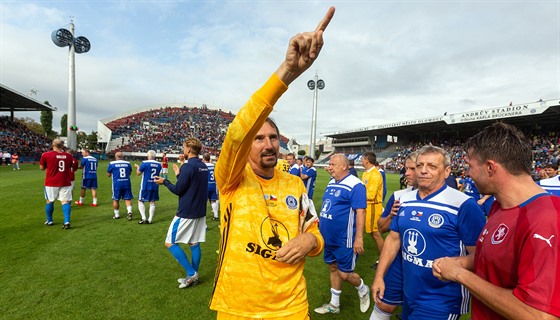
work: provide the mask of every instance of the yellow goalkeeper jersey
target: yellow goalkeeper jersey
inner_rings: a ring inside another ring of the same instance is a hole
[[[248,163],[248,158],[254,138],[270,113],[274,104],[288,87],[274,74],[262,88],[258,90],[238,113],[229,127],[215,170],[217,185],[220,191],[221,219],[221,238],[219,252],[219,258],[210,308],[217,311],[245,317],[264,318],[273,318],[291,315],[308,308],[306,282],[303,274],[304,260],[294,265],[278,262],[276,258],[276,252],[282,245],[302,232],[300,227],[301,196],[307,192],[300,178],[275,169],[273,178],[265,179],[256,175]],[[316,236],[318,245],[309,255],[314,256],[320,254],[323,248],[323,240],[319,232],[317,223],[312,223],[304,232],[311,232]]]

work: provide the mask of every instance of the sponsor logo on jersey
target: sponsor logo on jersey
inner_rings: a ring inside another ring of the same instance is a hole
[[[283,244],[290,240],[290,236],[288,231],[284,224],[277,220],[266,217],[261,224],[261,240],[263,245],[256,243],[249,242],[246,246],[246,252],[258,255],[265,259],[276,260],[276,251],[281,248]]]
[[[335,197],[339,197],[341,193],[341,191],[340,190],[336,190],[334,194]]]
[[[290,195],[289,194],[286,198],[286,205],[287,205],[289,209],[294,210],[298,208],[298,201],[294,196]]]
[[[327,219],[332,220],[332,215],[327,213],[330,209],[332,204],[330,200],[331,199],[327,199],[323,202],[320,213],[320,217],[323,218]]]
[[[439,228],[443,225],[444,221],[444,219],[442,215],[438,213],[437,214],[433,214],[429,217],[428,222],[429,225],[434,228]]]
[[[483,243],[486,236],[489,232],[488,233],[488,229],[485,228],[482,233],[478,241],[482,243],[482,241]]]
[[[491,243],[494,244],[499,244],[503,242],[509,231],[509,227],[503,223],[498,226],[498,227],[494,232],[492,235]]]
[[[402,256],[404,260],[414,264],[415,265],[428,268],[432,268],[433,260],[427,260],[420,257],[426,249],[426,241],[424,237],[421,232],[416,229],[407,229],[403,234]]]

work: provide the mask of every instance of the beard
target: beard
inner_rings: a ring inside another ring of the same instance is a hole
[[[270,150],[261,153],[260,164],[262,168],[272,168],[276,166],[278,159],[277,154],[274,150]],[[269,157],[271,156],[275,157],[273,158],[275,159],[266,159],[265,161],[265,157]]]

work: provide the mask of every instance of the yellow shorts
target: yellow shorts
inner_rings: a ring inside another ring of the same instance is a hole
[[[309,310],[307,309],[300,312],[288,316],[280,317],[274,317],[274,319],[283,320],[308,320],[310,319]],[[239,316],[234,315],[222,312],[218,312],[217,315],[217,320],[265,320],[265,318],[251,318]]]
[[[366,213],[365,226],[365,232],[367,233],[378,232],[378,227],[377,223],[382,214],[383,208],[381,203],[367,203]]]

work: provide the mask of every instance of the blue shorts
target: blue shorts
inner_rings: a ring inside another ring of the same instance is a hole
[[[121,199],[126,200],[130,200],[134,198],[132,192],[130,188],[126,189],[113,189],[112,199],[116,201],[120,200]]]
[[[139,201],[146,202],[150,202],[159,201],[159,194],[158,190],[141,190],[139,196]]]
[[[324,245],[324,259],[325,263],[329,264],[336,262],[340,271],[347,273],[353,272],[356,264],[357,256],[354,252],[354,248],[348,248],[340,246],[334,246]]]
[[[208,190],[208,200],[213,201],[219,200],[218,199],[218,195],[215,189],[213,190]]]
[[[392,263],[389,267],[384,277],[385,287],[384,295],[381,301],[387,304],[392,305],[401,305],[403,302],[403,277],[402,260],[402,256],[399,252]]]
[[[98,185],[97,183],[97,179],[83,179],[82,182],[82,189],[97,189]]]
[[[430,310],[424,308],[418,307],[411,309],[409,305],[405,301],[403,305],[402,311],[402,315],[401,320],[423,320],[427,319],[436,320],[457,320],[460,318],[460,314],[451,314],[444,311],[436,310],[437,306],[434,306],[434,309],[428,309]]]

